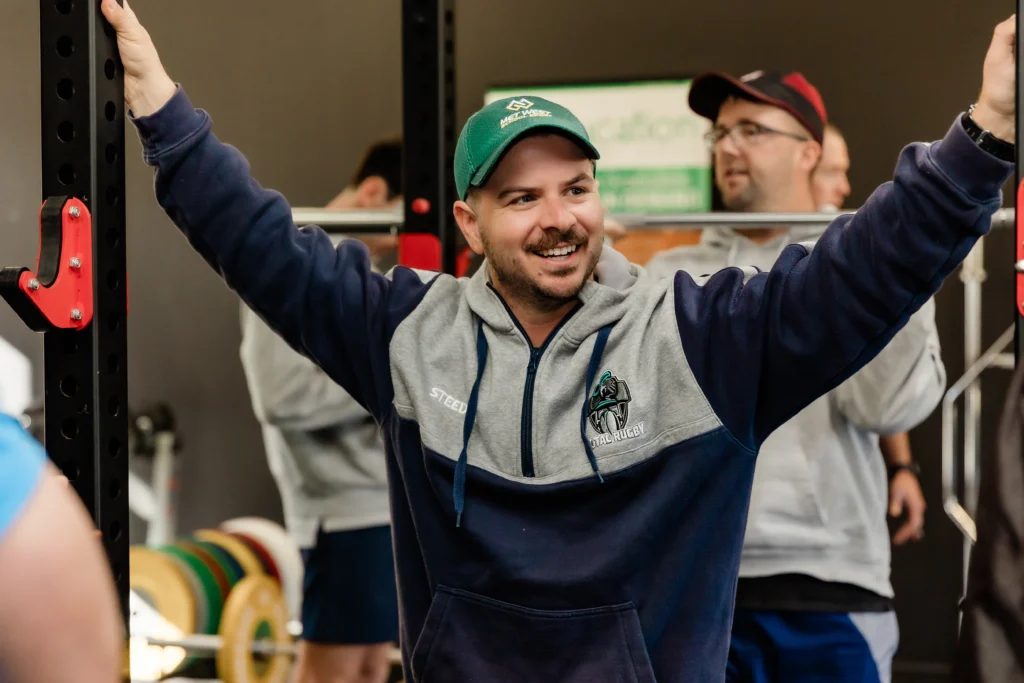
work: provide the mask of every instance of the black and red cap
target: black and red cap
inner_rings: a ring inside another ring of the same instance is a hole
[[[827,119],[827,114],[822,97],[816,88],[799,72],[783,74],[776,72],[756,71],[739,78],[716,72],[705,73],[694,79],[689,92],[689,105],[694,112],[712,121],[716,120],[721,106],[727,97],[735,96],[779,107],[794,116],[812,135],[817,142],[822,143]]]

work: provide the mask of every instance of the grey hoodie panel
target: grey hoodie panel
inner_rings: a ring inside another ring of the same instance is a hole
[[[754,479],[740,571],[744,577],[799,573],[825,580],[855,584],[890,597],[890,541],[887,521],[888,485],[885,465],[878,443],[878,434],[910,430],[928,417],[941,399],[946,379],[934,317],[934,301],[927,302],[877,357],[836,389],[818,399],[770,435],[760,449]],[[817,232],[797,228],[759,245],[730,229],[714,228],[703,231],[700,244],[667,250],[654,256],[645,267],[652,277],[667,279],[680,269],[698,278],[728,267],[769,269],[785,247],[798,241],[812,248]]]
[[[321,523],[327,531],[385,526],[390,520],[384,447],[378,428],[367,411],[319,367],[293,349],[247,306],[241,305],[242,340],[240,356],[247,381],[254,414],[260,423],[268,465],[280,492],[286,525],[301,547],[311,547]]]
[[[722,427],[686,364],[674,312],[672,282],[653,282],[634,266],[628,279],[604,262],[603,279],[622,288],[589,282],[581,294],[583,305],[556,333],[540,358],[532,400],[530,440],[536,476],[525,477],[522,468],[524,383],[501,384],[499,377],[525,377],[531,348],[497,295],[488,285],[488,269],[482,268],[470,279],[458,280],[445,276],[435,283],[419,307],[398,327],[390,347],[396,410],[400,416],[418,423],[425,447],[456,461],[460,454],[468,400],[477,372],[477,329],[481,320],[489,351],[479,391],[479,409],[468,448],[468,463],[505,478],[531,484],[545,484],[594,477],[580,430],[581,413],[589,396],[585,385],[589,362],[600,328],[613,325],[594,384],[607,372],[623,389],[619,421],[612,412],[596,425],[587,420],[586,433],[603,474],[617,471],[649,458],[666,447]],[[660,358],[660,364],[649,363],[648,358]]]

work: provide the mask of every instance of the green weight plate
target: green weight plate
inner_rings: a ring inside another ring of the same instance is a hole
[[[204,595],[196,597],[205,601],[205,608],[206,621],[202,633],[207,634],[217,634],[219,628],[224,599],[217,581],[212,571],[202,559],[187,550],[176,545],[168,545],[160,548],[160,551],[172,557],[180,559],[194,572],[202,585]]]
[[[196,544],[190,540],[184,539],[176,542],[176,546],[185,549],[203,561],[213,574],[218,586],[220,590],[222,602],[226,601],[232,587],[231,582],[231,578],[218,559],[208,549]]]
[[[229,589],[232,588],[245,577],[245,572],[237,560],[224,548],[219,544],[199,539],[191,536],[188,541],[202,548],[211,554],[223,568],[228,579]]]

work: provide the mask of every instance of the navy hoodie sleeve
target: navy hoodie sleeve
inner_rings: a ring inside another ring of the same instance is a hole
[[[296,228],[289,205],[281,194],[261,187],[250,175],[250,165],[241,153],[214,137],[210,118],[204,110],[195,109],[181,88],[158,113],[132,120],[139,132],[146,162],[155,167],[155,191],[159,203],[197,251],[261,318],[295,349],[309,357],[380,421],[390,407],[392,394],[387,345],[395,327],[422,298],[427,286],[414,271],[397,267],[391,279],[372,272],[367,248],[357,240],[346,240],[336,249],[327,234],[317,227]]]
[[[869,362],[932,295],[991,226],[991,216],[1000,206],[1002,188],[1013,168],[977,147],[956,121],[942,141],[908,146],[900,155],[893,180],[880,186],[856,214],[837,218],[810,251],[800,244],[786,248],[770,271],[749,276],[736,267],[719,271],[700,286],[685,272],[676,273],[674,282],[677,320],[685,355],[710,403],[735,438],[754,451],[772,431]]]

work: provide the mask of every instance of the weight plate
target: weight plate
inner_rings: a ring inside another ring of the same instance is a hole
[[[160,615],[182,632],[183,635],[194,633],[196,626],[196,598],[186,577],[169,557],[149,548],[141,546],[130,547],[130,588]]]
[[[220,527],[223,531],[246,534],[258,540],[272,556],[281,576],[281,586],[288,606],[290,619],[297,620],[301,618],[301,607],[303,591],[304,563],[298,546],[281,525],[266,519],[255,517],[244,517],[225,522]]]
[[[233,586],[233,577],[229,576],[226,569],[217,556],[211,553],[210,549],[198,542],[182,539],[175,544],[179,547],[185,549],[200,559],[212,572],[219,588],[221,597],[220,602],[222,608]]]
[[[220,630],[223,644],[216,657],[217,675],[225,683],[286,683],[290,673],[292,661],[289,655],[256,656],[250,647],[255,640],[269,640],[281,646],[290,646],[291,640],[287,631],[288,609],[279,585],[271,578],[262,574],[248,577],[238,584],[226,603]]]
[[[239,564],[245,576],[264,574],[263,566],[258,557],[245,543],[225,532],[216,530],[198,530],[194,535],[197,539],[215,544],[221,547],[233,557]]]
[[[179,556],[166,553],[162,553],[167,557],[176,565],[188,582],[195,600],[195,629],[204,628],[208,623],[208,619],[209,603],[205,588],[202,581],[194,569],[185,561]]]
[[[219,564],[224,571],[228,580],[229,588],[229,592],[245,575],[243,569],[234,557],[219,545],[208,541],[203,541],[193,536],[188,538],[188,541],[203,549],[211,555]]]
[[[160,548],[161,552],[185,562],[193,571],[200,581],[203,587],[203,598],[205,602],[206,621],[202,633],[209,634],[217,634],[224,600],[217,578],[205,561],[185,548],[174,545],[168,545]]]
[[[255,538],[246,534],[238,533],[231,533],[230,535],[238,539],[249,547],[258,557],[264,569],[264,573],[270,576],[280,583],[281,578],[280,574],[272,556],[264,546]]]

